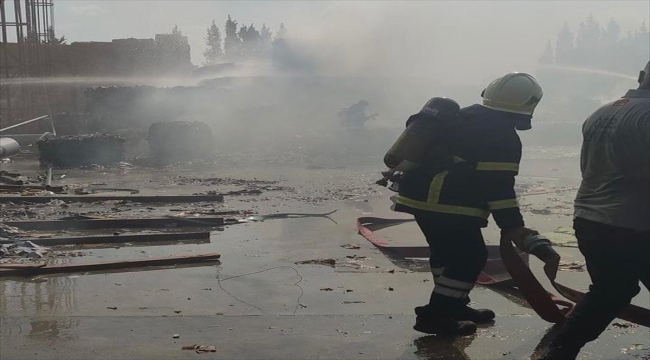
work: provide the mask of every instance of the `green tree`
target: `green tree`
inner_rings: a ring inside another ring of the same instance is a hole
[[[238,34],[242,42],[243,54],[246,56],[253,56],[257,54],[259,50],[260,40],[260,33],[256,29],[252,23],[249,27],[242,26]]]
[[[283,22],[281,23],[277,32],[276,33],[275,40],[284,39],[285,39],[287,33],[287,29]]]
[[[270,28],[267,27],[266,24],[263,24],[261,29],[260,32],[260,41],[263,48],[267,48],[270,47],[272,39],[272,34]]]
[[[46,41],[50,44],[54,44],[58,45],[62,44],[66,44],[67,40],[66,40],[65,36],[58,38],[55,36],[54,28],[50,26],[47,30],[48,34],[48,41]]]
[[[620,32],[621,28],[617,21],[615,19],[611,18],[608,24],[606,29],[603,34],[603,39],[606,45],[610,46],[618,42],[620,36]]]
[[[216,25],[213,19],[211,26],[207,30],[207,35],[205,39],[205,43],[207,47],[204,53],[205,61],[206,64],[211,64],[215,63],[218,58],[223,55],[221,34],[219,29]]]
[[[233,20],[229,14],[225,26],[225,32],[226,34],[224,42],[224,51],[226,56],[233,57],[237,57],[241,55],[241,46],[242,42],[237,32],[237,21]]]
[[[567,23],[565,23],[559,33],[557,38],[556,43],[555,59],[557,64],[571,64],[573,61],[574,44],[574,40],[573,35]]]

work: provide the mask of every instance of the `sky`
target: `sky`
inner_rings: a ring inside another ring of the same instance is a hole
[[[105,1],[55,0],[54,12],[57,35],[66,37],[69,41],[109,41],[116,38],[153,38],[156,33],[169,32],[176,24],[190,40],[193,64],[201,65],[206,29],[214,19],[222,30],[226,17],[230,15],[241,24],[254,24],[259,28],[264,23],[274,31],[284,22],[291,35],[321,54],[334,70],[350,73],[397,73],[407,76],[416,76],[424,72],[433,77],[442,74],[457,73],[459,78],[469,81],[477,76],[488,78],[494,73],[513,70],[525,71],[534,65],[548,40],[554,41],[561,26],[566,22],[575,30],[580,22],[591,14],[604,25],[613,17],[622,25],[622,35],[637,29],[650,15],[650,1],[557,1],[535,0],[507,1],[171,1],[129,1],[121,0]],[[435,69],[431,69],[432,56],[436,61]]]

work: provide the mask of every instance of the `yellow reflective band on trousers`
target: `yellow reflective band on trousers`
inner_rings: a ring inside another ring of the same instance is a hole
[[[506,171],[519,172],[519,164],[510,162],[478,162],[477,165],[476,170],[483,171]]]
[[[440,195],[445,178],[448,174],[448,171],[444,171],[434,176],[430,186],[427,201],[421,201],[415,200],[399,195],[396,199],[397,203],[416,209],[435,212],[451,214],[463,215],[479,217],[485,219],[489,218],[489,212],[483,209],[454,205],[440,204]]]
[[[488,207],[490,211],[511,208],[515,208],[519,207],[517,199],[503,199],[505,200],[500,200],[496,201],[488,202]]]

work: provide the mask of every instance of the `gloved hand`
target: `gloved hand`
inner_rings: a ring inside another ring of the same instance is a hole
[[[544,267],[544,271],[550,280],[554,281],[556,277],[560,260],[560,258],[559,254],[555,253],[548,256],[543,260],[545,264]]]
[[[508,240],[517,245],[519,245],[522,239],[529,235],[538,235],[539,233],[535,230],[524,227],[518,227],[520,228],[507,229],[501,230],[501,235],[502,239]]]
[[[540,237],[532,243],[525,241],[526,237],[533,235],[540,235],[537,231],[523,227],[512,229],[502,230],[502,238],[512,242],[521,250],[533,255],[544,262],[544,271],[550,280],[555,280],[558,269],[560,258],[559,254],[555,251],[548,240],[547,238],[541,237],[542,242],[540,244]],[[532,248],[529,246],[535,246]]]

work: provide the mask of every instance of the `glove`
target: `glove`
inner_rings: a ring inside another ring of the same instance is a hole
[[[502,231],[502,238],[513,242],[520,250],[533,255],[544,262],[544,271],[549,279],[553,281],[556,277],[560,260],[560,255],[552,248],[550,240],[538,235],[540,234],[537,231],[523,227],[512,229]],[[529,238],[532,234],[533,238]]]
[[[501,230],[501,238],[507,240],[513,243],[519,247],[526,236],[532,235],[536,235],[540,234],[536,231],[525,227],[518,227],[520,228],[506,229]],[[525,250],[519,248],[524,252]]]
[[[559,254],[555,253],[555,251],[552,251],[556,254],[548,256],[543,260],[545,264],[544,267],[544,271],[550,280],[553,281],[555,280],[558,271],[559,261],[560,263],[560,258]]]

